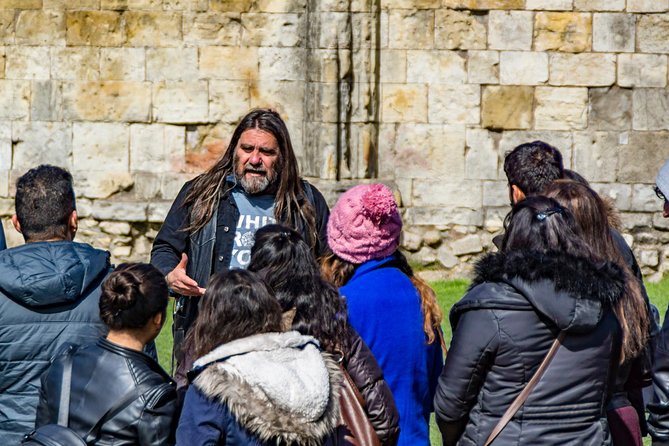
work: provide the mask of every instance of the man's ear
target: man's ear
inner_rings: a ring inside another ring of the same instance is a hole
[[[511,192],[512,200],[514,205],[521,201],[525,199],[526,197],[525,193],[516,185],[511,185]]]
[[[156,327],[160,330],[161,329],[164,322],[164,318],[162,313],[160,312],[153,316],[152,321],[155,327]]]
[[[22,233],[21,229],[21,225],[16,214],[13,214],[11,218],[12,223],[17,232]]]
[[[70,234],[71,238],[71,240],[73,240],[76,234],[78,227],[78,220],[77,211],[73,210],[70,215],[68,219],[68,230]]]

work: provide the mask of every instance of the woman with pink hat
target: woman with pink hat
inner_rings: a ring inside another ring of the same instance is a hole
[[[400,414],[400,436],[398,445],[429,445],[429,417],[436,385],[442,366],[442,354],[439,342],[442,313],[431,288],[414,274],[406,259],[398,249],[402,224],[400,215],[392,191],[382,184],[357,185],[344,193],[331,211],[327,229],[328,243],[332,253],[323,260],[324,275],[340,288],[341,293],[347,300],[350,324],[356,329],[372,351],[383,371]]]

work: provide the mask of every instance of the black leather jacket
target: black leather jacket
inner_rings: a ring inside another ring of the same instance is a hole
[[[174,445],[174,434],[178,420],[175,385],[163,369],[147,355],[115,344],[102,338],[95,344],[77,348],[55,358],[51,366],[43,376],[36,421],[36,427],[57,422],[63,367],[63,360],[67,354],[73,354],[69,427],[84,436],[109,409],[127,393],[140,385],[148,385],[149,389],[103,425],[96,445]]]

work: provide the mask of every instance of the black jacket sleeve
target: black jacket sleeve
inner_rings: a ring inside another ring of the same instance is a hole
[[[175,444],[175,437],[176,427],[179,416],[177,409],[177,396],[176,389],[171,384],[164,384],[153,391],[148,395],[146,404],[137,423],[138,444],[142,446],[165,445],[171,445]]]
[[[383,377],[383,373],[371,351],[356,331],[349,326],[349,350],[345,358],[345,367],[354,382],[365,400],[367,415],[383,446],[392,446],[398,443],[399,432],[399,415],[391,391]]]
[[[307,183],[311,190],[311,196],[313,196],[313,203],[315,214],[315,220],[318,237],[316,248],[316,256],[319,257],[325,254],[328,250],[327,239],[327,224],[330,212],[326,200],[318,189],[312,185]]]
[[[660,332],[656,339],[653,372],[653,397],[647,406],[647,410],[649,414],[648,421],[648,428],[653,440],[653,445],[669,445],[669,318],[665,315],[664,323]]]
[[[455,445],[462,434],[467,423],[470,410],[474,405],[488,369],[492,364],[498,343],[498,324],[491,310],[467,311],[461,316],[455,329],[449,351],[438,383],[434,401],[436,420],[442,435],[444,445]]]
[[[189,212],[182,205],[186,195],[190,189],[190,182],[188,182],[182,188],[172,205],[153,243],[151,254],[151,264],[161,271],[165,275],[172,271],[177,265],[181,259],[181,254],[187,252],[189,240],[188,234],[181,230],[186,226],[189,219]]]

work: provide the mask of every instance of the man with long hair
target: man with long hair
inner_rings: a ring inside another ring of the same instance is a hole
[[[297,161],[285,123],[275,111],[267,109],[255,109],[244,116],[234,131],[227,149],[218,162],[206,172],[185,184],[175,200],[153,244],[151,263],[163,272],[172,291],[182,296],[177,303],[175,314],[174,341],[176,362],[181,362],[180,344],[197,313],[197,304],[210,275],[233,268],[245,268],[249,262],[256,229],[271,223],[283,223],[297,230],[309,244],[316,255],[320,255],[327,245],[325,232],[329,211],[324,198],[316,188],[300,178]]]

